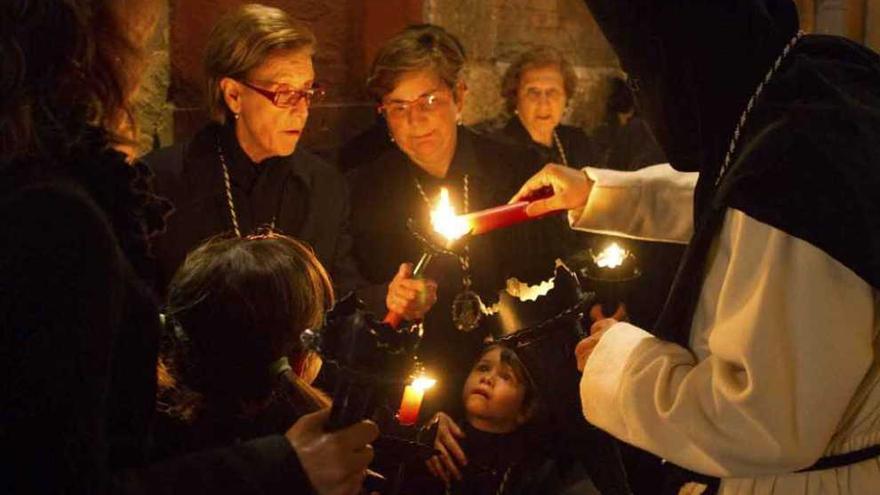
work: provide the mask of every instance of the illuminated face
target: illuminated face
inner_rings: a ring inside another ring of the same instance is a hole
[[[277,106],[264,92],[308,91],[313,85],[315,76],[310,49],[292,51],[280,51],[272,55],[248,74],[246,80],[241,81],[225,78],[221,82],[226,102],[232,112],[239,116],[235,123],[235,132],[242,149],[256,163],[275,156],[287,156],[293,153],[305,127],[309,112],[309,98],[300,98],[292,105]]]
[[[563,75],[557,65],[531,68],[524,70],[520,77],[517,95],[517,113],[520,120],[531,136],[534,141],[548,144],[553,131],[561,121],[568,95],[566,94]]]
[[[493,348],[482,356],[470,372],[463,389],[463,400],[468,422],[478,430],[497,433],[506,433],[514,430],[524,423],[527,417],[523,410],[526,385],[520,382],[512,368],[501,361],[501,348]]]
[[[458,98],[454,98],[453,91],[431,71],[425,70],[407,73],[401,76],[394,89],[382,99],[382,110],[395,143],[410,159],[430,173],[441,176],[445,174],[455,152],[457,119],[463,101],[463,90],[459,90]]]

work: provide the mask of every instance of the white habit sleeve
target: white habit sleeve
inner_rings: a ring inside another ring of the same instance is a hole
[[[569,212],[569,219],[573,228],[600,233],[641,239],[682,243],[688,243],[693,230],[693,196],[698,174],[678,172],[666,164],[647,167],[636,171],[625,172],[588,167],[584,169],[591,179],[595,182],[588,201],[583,210]]]
[[[718,477],[741,477],[794,471],[812,464],[823,454],[856,389],[873,359],[872,343],[875,313],[873,289],[855,274],[812,245],[755,220],[736,210],[728,210],[722,232],[716,241],[691,330],[691,350],[659,340],[629,324],[619,323],[607,331],[586,364],[580,387],[583,410],[587,420],[619,438],[687,468]]]

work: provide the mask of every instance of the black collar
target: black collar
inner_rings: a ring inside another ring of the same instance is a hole
[[[213,124],[207,128],[213,134],[214,146],[214,154],[218,154],[217,143],[220,145],[229,171],[231,181],[238,186],[249,192],[252,190],[257,180],[262,174],[267,173],[282,179],[290,174],[308,187],[311,183],[310,178],[303,166],[297,166],[302,155],[299,146],[291,155],[268,158],[258,163],[251,160],[241,147],[235,134],[234,125],[230,124],[225,125]],[[219,154],[216,161],[219,167]]]

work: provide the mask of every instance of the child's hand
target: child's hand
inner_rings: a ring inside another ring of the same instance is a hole
[[[435,476],[442,479],[446,485],[450,485],[452,475],[458,480],[462,479],[459,465],[463,467],[467,464],[467,459],[457,440],[465,436],[460,427],[445,413],[439,411],[432,420],[437,423],[437,434],[434,441],[434,448],[439,451],[441,455],[436,455],[426,461],[427,469]]]

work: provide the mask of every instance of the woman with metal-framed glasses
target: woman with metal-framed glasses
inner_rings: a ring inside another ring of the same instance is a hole
[[[377,102],[378,111],[385,120],[393,146],[373,162],[360,165],[352,172],[352,227],[355,259],[364,276],[373,283],[381,281],[401,259],[417,260],[422,247],[406,228],[410,218],[422,225],[429,224],[429,211],[436,204],[441,188],[446,188],[457,212],[474,211],[506,203],[505,192],[516,187],[516,177],[529,173],[539,159],[529,148],[513,146],[476,134],[459,123],[467,92],[462,76],[466,58],[460,42],[442,28],[431,25],[419,25],[408,28],[386,42],[379,50],[368,78],[368,89]],[[561,247],[552,242],[554,232],[568,228],[564,220],[556,217],[471,238],[458,251],[461,257],[439,256],[430,263],[425,276],[438,282],[437,303],[424,317],[424,336],[419,348],[419,357],[438,382],[426,398],[423,420],[439,409],[455,413],[460,405],[460,393],[467,374],[482,348],[488,329],[474,312],[483,304],[491,306],[509,276],[532,283],[551,277]],[[603,493],[625,493],[623,475],[609,459],[616,454],[608,438],[586,428],[578,410],[572,413],[579,419],[564,425],[566,442],[578,438],[573,444],[589,446],[590,452],[603,452],[590,460],[583,452],[559,451],[560,455],[577,455]]]
[[[225,232],[244,237],[265,226],[308,243],[330,273],[339,294],[363,288],[363,297],[384,302],[388,308],[408,319],[419,319],[435,300],[433,284],[408,278],[406,269],[392,270],[382,281],[367,289],[352,259],[348,197],[343,177],[331,166],[297,146],[308,119],[310,104],[325,93],[317,84],[312,59],[316,40],[310,29],[279,9],[250,3],[220,19],[209,36],[204,57],[208,105],[212,120],[188,142],[157,151],[145,159],[155,168],[158,189],[177,205],[157,253],[161,289],[165,288],[188,252],[210,237]]]
[[[466,59],[461,43],[443,29],[429,24],[409,27],[383,44],[373,64],[367,83],[382,118],[386,121],[392,146],[372,162],[359,165],[352,176],[352,230],[355,241],[354,254],[363,275],[375,284],[394,271],[399,260],[418,260],[422,248],[406,227],[409,218],[429,226],[429,212],[444,187],[458,212],[473,211],[506,203],[505,192],[511,189],[516,176],[527,174],[522,167],[531,163],[529,150],[510,147],[480,136],[459,124],[467,91],[461,75]],[[537,279],[552,275],[554,257],[529,257],[526,242],[514,243],[511,230],[471,239],[461,258],[445,256],[433,260],[426,277],[439,283],[438,304],[424,318],[425,335],[420,347],[421,358],[441,380],[431,394],[435,398],[455,400],[462,387],[454,381],[466,375],[485,334],[480,321],[479,306],[496,298],[506,275]]]

